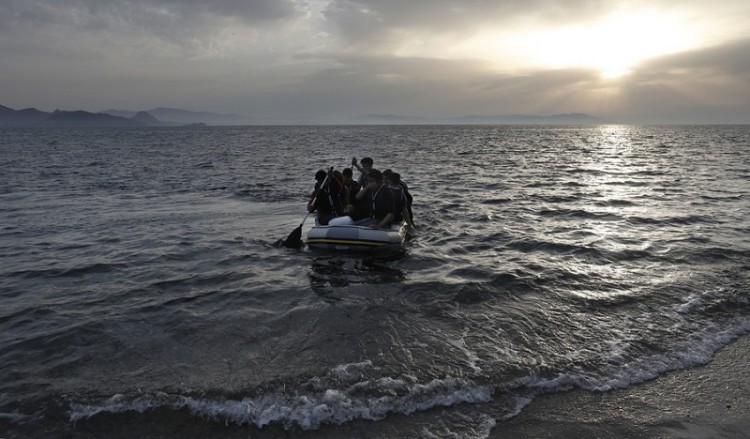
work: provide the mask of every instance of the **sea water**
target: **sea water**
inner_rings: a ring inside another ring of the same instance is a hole
[[[0,129],[0,429],[7,437],[54,436],[100,432],[116,435],[279,437],[485,437],[544,393],[581,388],[595,393],[634,386],[673,370],[706,364],[718,349],[750,330],[750,126],[326,126],[322,127],[215,127],[112,129]],[[413,193],[416,231],[403,250],[394,254],[350,254],[279,248],[273,245],[300,224],[316,170],[334,166],[340,170],[362,156],[373,157],[375,168],[398,171]]]

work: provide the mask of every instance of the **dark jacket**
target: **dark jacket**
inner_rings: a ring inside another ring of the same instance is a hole
[[[339,188],[336,183],[330,183],[319,189],[315,194],[315,200],[311,203],[312,211],[317,211],[318,219],[321,224],[327,225],[331,218],[345,215],[345,205],[348,197],[348,193],[344,187]]]
[[[393,193],[387,185],[383,184],[377,190],[373,192],[368,188],[368,196],[365,197],[371,201],[370,213],[370,217],[375,219],[381,221],[390,213],[395,214],[395,203]]]
[[[400,185],[396,187],[390,187],[393,195],[394,201],[394,222],[401,223],[404,219],[402,214],[403,208],[407,206],[407,201],[404,189]]]

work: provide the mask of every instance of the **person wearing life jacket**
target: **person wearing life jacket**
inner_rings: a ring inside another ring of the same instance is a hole
[[[410,213],[407,207],[408,203],[405,190],[400,184],[400,174],[391,171],[386,178],[387,183],[394,196],[394,216],[395,214],[394,222],[398,224],[405,221],[409,227],[413,227]]]
[[[328,174],[321,170],[316,173],[316,178],[317,182],[310,201],[307,206],[308,212],[313,212],[317,211],[317,216],[318,222],[322,225],[328,225],[330,219],[345,215],[345,201],[347,197],[344,191],[343,178],[339,172],[338,177],[334,174],[338,171],[332,171]]]
[[[392,172],[389,168],[383,172],[384,177],[392,190],[397,203],[401,200],[398,199],[403,195],[403,204],[406,210],[407,211],[402,213],[402,207],[397,206],[396,209],[397,217],[399,213],[410,227],[414,227],[412,208],[413,197],[409,192],[408,186],[400,179],[400,174]],[[397,221],[401,221],[398,217]]]
[[[369,217],[356,222],[359,225],[367,225],[374,229],[388,228],[395,218],[395,204],[393,194],[389,187],[384,181],[383,175],[380,171],[373,169],[368,173],[368,185],[356,195],[357,200],[367,200],[370,204],[370,208]]]

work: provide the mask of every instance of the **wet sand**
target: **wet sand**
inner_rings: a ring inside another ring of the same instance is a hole
[[[689,439],[707,438],[750,438],[750,336],[744,336],[717,352],[713,360],[705,366],[671,372],[654,380],[625,389],[602,393],[575,391],[540,396],[517,416],[505,422],[498,422],[490,435],[491,439],[512,438],[681,438]]]

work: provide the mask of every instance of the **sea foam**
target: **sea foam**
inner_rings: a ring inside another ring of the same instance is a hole
[[[92,417],[101,413],[122,413],[130,411],[141,413],[158,408],[166,407],[175,410],[188,408],[192,414],[228,423],[255,425],[259,428],[276,422],[287,428],[296,425],[303,429],[317,429],[323,424],[342,424],[356,419],[379,420],[391,413],[409,414],[439,406],[451,406],[456,404],[487,402],[492,398],[493,390],[489,387],[478,385],[469,380],[448,377],[423,383],[408,384],[403,380],[384,377],[374,381],[356,383],[345,389],[328,389],[320,393],[271,393],[235,400],[214,399],[163,393],[155,393],[132,396],[116,395],[100,404],[87,405],[81,404],[71,404],[70,420],[74,422]],[[377,396],[360,396],[362,388],[374,387],[381,387]],[[400,392],[392,392],[395,387]]]

